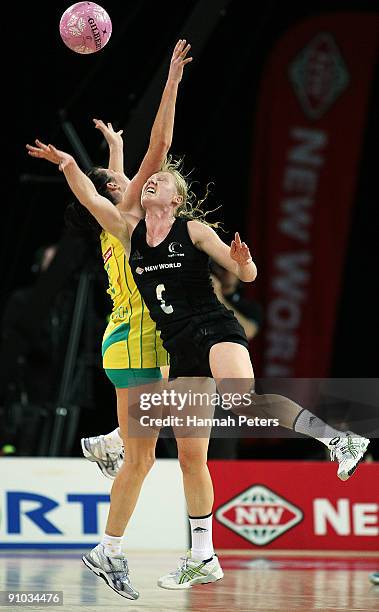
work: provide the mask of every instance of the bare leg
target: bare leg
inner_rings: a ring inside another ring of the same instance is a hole
[[[254,403],[250,406],[240,406],[232,409],[235,413],[244,415],[265,417],[278,418],[282,427],[292,429],[295,419],[303,409],[293,401],[283,396],[274,394],[269,394],[259,395],[255,393],[251,393],[254,385],[254,374],[249,353],[246,348],[239,344],[228,342],[223,342],[212,346],[210,353],[210,365],[213,376],[218,381],[220,381],[221,393],[223,388],[230,390],[233,384],[225,382],[229,379],[240,379],[234,390],[242,393],[250,391]]]
[[[209,440],[202,438],[177,438],[178,452],[178,457],[182,471],[184,488],[188,512],[190,516],[204,516],[211,513],[214,499],[213,486],[207,464],[207,455]]]
[[[177,438],[178,456],[183,475],[183,481],[191,531],[191,559],[200,561],[213,558],[214,552],[212,537],[212,510],[214,499],[213,485],[207,464],[207,453],[209,440],[205,438]]]
[[[108,535],[118,537],[122,536],[135,507],[144,480],[155,460],[155,450],[157,435],[146,438],[128,438],[128,389],[117,389],[117,403],[118,419],[123,440],[127,450],[124,462],[115,479],[111,493],[111,503],[105,533]]]

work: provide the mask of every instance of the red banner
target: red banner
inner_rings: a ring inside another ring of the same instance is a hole
[[[323,377],[329,375],[332,341],[355,191],[372,76],[377,53],[379,20],[376,14],[330,13],[299,23],[286,32],[273,49],[264,71],[256,120],[250,224],[250,244],[259,268],[255,295],[265,310],[265,325],[254,347],[254,360],[258,375],[288,377]]]
[[[271,461],[210,461],[209,466],[215,489],[214,520],[214,544],[216,549],[255,549],[260,548],[294,550],[364,550],[379,551],[379,490],[374,484],[379,482],[379,463],[363,463],[347,482],[341,482],[336,476],[337,464],[329,462]]]

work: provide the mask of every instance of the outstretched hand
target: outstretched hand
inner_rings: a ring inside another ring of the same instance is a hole
[[[252,262],[252,258],[249,249],[246,244],[247,243],[242,242],[238,233],[235,233],[235,239],[231,243],[230,256],[237,264],[241,266],[249,264]]]
[[[180,39],[177,43],[174,49],[171,60],[169,72],[168,79],[179,83],[182,78],[184,66],[189,63],[194,59],[191,57],[186,57],[191,47],[185,39]]]
[[[113,128],[112,123],[108,122],[107,126],[102,120],[93,118],[93,121],[95,125],[95,128],[101,131],[105,139],[109,146],[114,145],[123,147],[123,139],[122,137],[123,131],[122,129],[116,132]]]
[[[33,146],[28,144],[26,146],[29,155],[33,157],[44,159],[53,163],[59,165],[59,170],[62,172],[69,162],[73,159],[71,155],[57,149],[51,144],[47,145],[36,139],[35,142],[37,146]]]

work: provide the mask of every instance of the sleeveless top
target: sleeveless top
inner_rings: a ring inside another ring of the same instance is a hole
[[[131,249],[129,261],[134,278],[140,292],[149,309],[152,318],[156,323],[164,341],[170,338],[196,315],[208,313],[222,307],[215,295],[210,277],[209,262],[209,256],[194,246],[188,232],[188,220],[183,218],[176,218],[166,238],[157,247],[150,247],[146,240],[146,224],[144,218],[139,222],[134,231],[131,238]]]
[[[103,344],[111,334],[116,334],[122,324],[126,330],[124,347],[121,352],[120,347],[115,358],[118,363],[107,363],[106,368],[150,368],[169,364],[168,352],[163,348],[159,332],[155,323],[150,316],[148,309],[137,288],[121,242],[108,232],[102,231],[100,238],[105,271],[107,272],[109,284],[108,292],[113,302],[113,306],[108,325],[104,333]]]

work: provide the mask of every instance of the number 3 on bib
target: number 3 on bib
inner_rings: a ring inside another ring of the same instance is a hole
[[[173,309],[172,305],[166,305],[165,301],[162,297],[163,292],[165,291],[165,287],[164,284],[159,284],[156,288],[156,292],[157,298],[160,303],[160,306],[165,314],[169,314],[168,315],[173,313]]]

